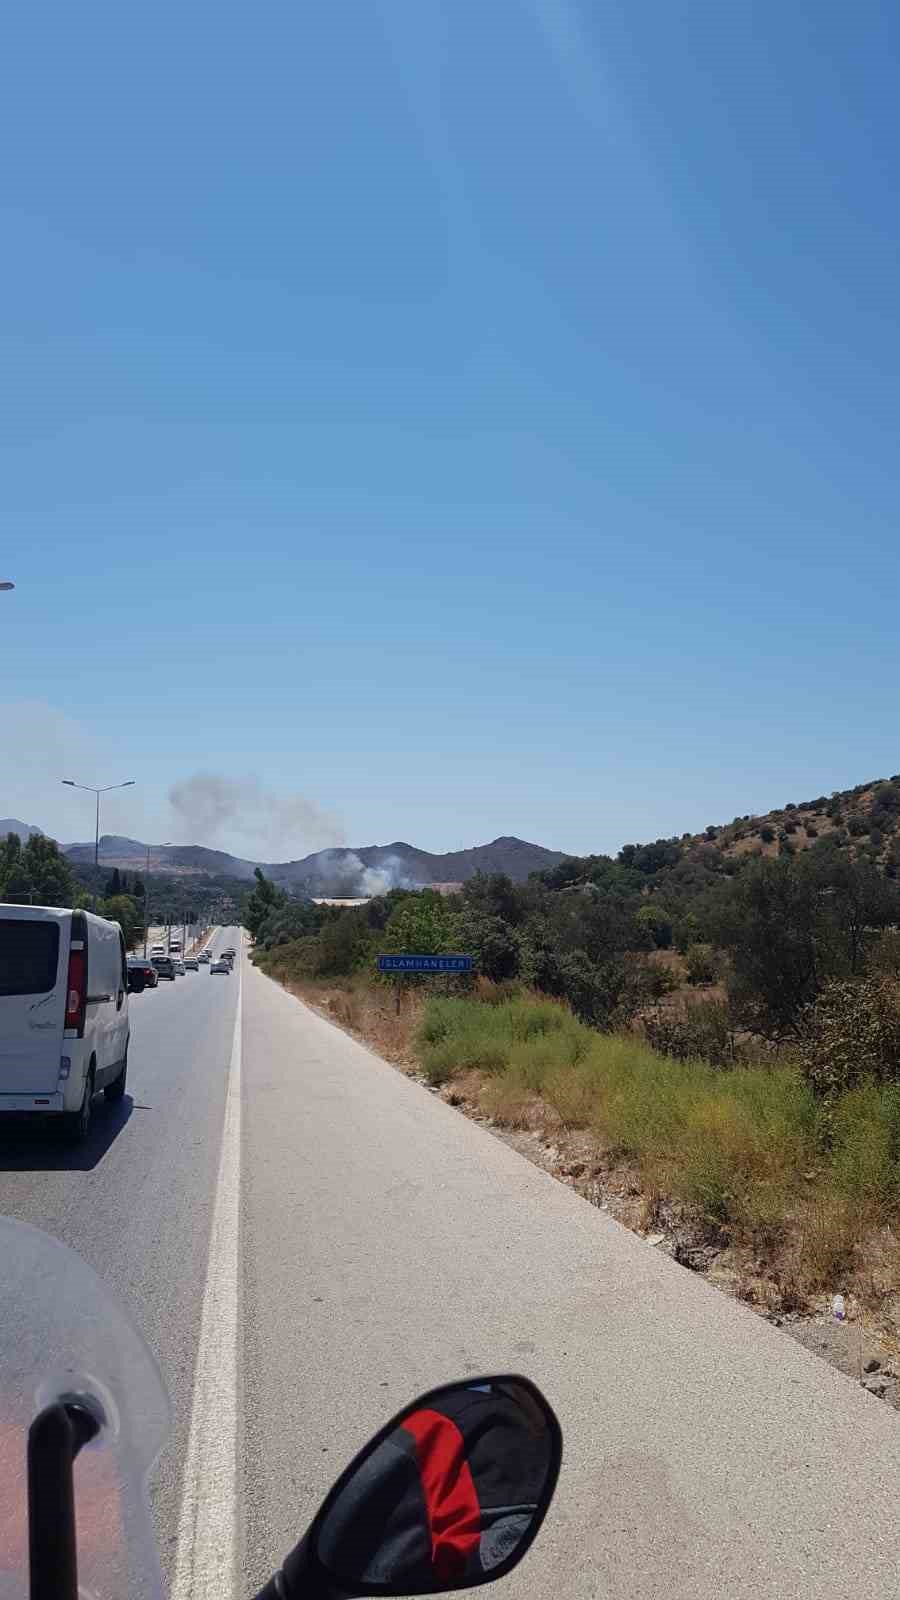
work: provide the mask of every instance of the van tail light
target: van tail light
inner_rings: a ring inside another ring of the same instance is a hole
[[[83,1036],[85,1020],[87,976],[86,951],[82,948],[70,950],[67,980],[65,1024],[66,1030],[76,1030],[79,1036]]]

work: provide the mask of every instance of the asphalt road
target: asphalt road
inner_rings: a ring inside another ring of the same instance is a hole
[[[900,1438],[897,1415],[748,1311],[678,1266],[249,968],[243,989],[243,1456],[247,1580],[260,1581],[312,1512],[335,1472],[376,1426],[415,1393],[442,1380],[493,1370],[533,1375],[558,1410],[567,1443],[555,1508],[527,1561],[505,1582],[506,1596],[729,1597],[895,1596],[900,1565]]]
[[[372,1429],[415,1393],[441,1380],[495,1370],[522,1370],[538,1380],[559,1411],[567,1453],[554,1509],[535,1549],[505,1585],[505,1594],[642,1597],[895,1595],[900,1558],[900,1437],[896,1415],[788,1339],[657,1252],[285,994],[244,961],[242,979],[193,975],[135,1000],[130,1085],[136,1101],[108,1120],[77,1164],[30,1147],[0,1159],[0,1208],[36,1222],[79,1248],[127,1299],[162,1362],[178,1423],[156,1486],[160,1526],[174,1540],[181,1481],[203,1472],[202,1447],[221,1448],[214,1431],[196,1430],[218,1318],[236,1348],[218,1353],[218,1370],[238,1373],[235,1438],[239,1494],[216,1511],[238,1522],[238,1594],[251,1594],[304,1527],[331,1479]],[[239,1174],[240,1257],[228,1226],[228,1185]],[[234,1327],[216,1299],[235,1251]],[[233,1050],[234,1009],[242,980],[242,1052]],[[243,1092],[225,1103],[229,1071]],[[236,1137],[240,1167],[224,1158]]]
[[[51,1134],[0,1130],[0,1212],[34,1224],[76,1249],[125,1301],[158,1359],[174,1409],[173,1437],[159,1467],[154,1492],[164,1565],[170,1566],[181,1491],[181,1478],[224,1105],[235,1015],[237,981],[200,970],[130,998],[131,1039],[127,1093],[117,1108],[97,1100],[89,1140],[73,1151]],[[237,928],[216,932],[213,949],[240,942]]]

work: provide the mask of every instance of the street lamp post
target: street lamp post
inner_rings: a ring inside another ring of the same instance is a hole
[[[60,780],[64,785],[77,788],[94,794],[96,798],[95,837],[95,855],[94,860],[95,874],[99,867],[100,808],[100,798],[101,794],[125,787],[134,786],[135,780],[127,780],[122,783],[97,788],[80,784],[72,780]],[[97,896],[95,878],[94,906],[96,910]]]
[[[150,896],[150,872],[151,848],[148,843],[147,850],[147,858],[144,885],[144,957],[147,958],[148,948],[149,924]]]

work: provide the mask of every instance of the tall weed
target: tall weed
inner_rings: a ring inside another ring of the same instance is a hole
[[[802,1237],[796,1271],[809,1282],[823,1281],[847,1259],[864,1231],[900,1203],[900,1087],[868,1081],[819,1108],[808,1078],[790,1061],[719,1068],[700,1058],[680,1060],[656,1052],[634,1035],[601,1034],[579,1022],[564,1006],[523,993],[484,1004],[472,999],[436,998],[426,1007],[417,1040],[425,1073],[436,1084],[475,1067],[486,1076],[481,1099],[491,1115],[510,1126],[520,1124],[537,1095],[551,1105],[567,1128],[590,1128],[605,1147],[640,1164],[648,1190],[676,1197],[710,1223],[764,1246],[784,1237],[789,1221]],[[819,1175],[810,1191],[809,1167]]]

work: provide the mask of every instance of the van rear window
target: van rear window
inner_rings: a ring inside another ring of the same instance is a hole
[[[46,993],[56,987],[59,949],[59,924],[54,921],[19,920],[0,918],[0,996],[30,995]]]

